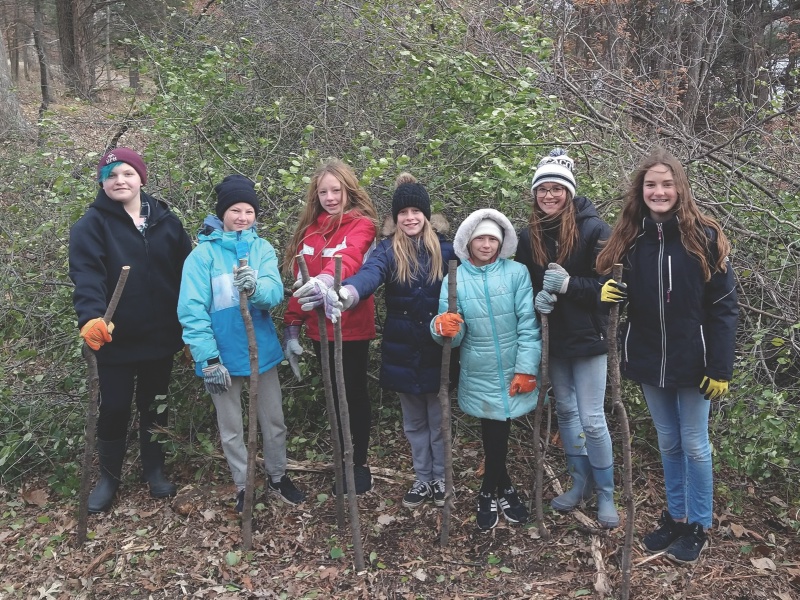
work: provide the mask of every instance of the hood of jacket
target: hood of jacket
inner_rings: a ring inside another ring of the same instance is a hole
[[[457,230],[453,243],[455,253],[464,264],[469,263],[469,252],[468,248],[471,235],[481,221],[485,219],[490,219],[496,222],[503,229],[504,234],[498,258],[509,258],[515,254],[518,242],[516,231],[507,217],[495,209],[487,208],[477,210],[466,217]]]
[[[198,234],[198,244],[213,242],[219,243],[222,247],[236,253],[237,258],[246,258],[249,251],[250,244],[258,237],[255,224],[251,228],[238,232],[231,231],[227,232],[224,231],[222,221],[215,215],[208,215],[204,220]],[[237,250],[237,245],[242,244]]]
[[[100,189],[97,194],[91,206],[107,215],[129,220],[130,218],[121,202],[115,201],[109,197],[103,189]],[[167,204],[151,196],[143,191],[140,191],[140,199],[142,204],[147,204],[150,206],[148,219],[151,226],[167,216]]]

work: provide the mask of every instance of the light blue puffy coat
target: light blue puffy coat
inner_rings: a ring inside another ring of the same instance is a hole
[[[238,265],[237,243],[241,244],[239,253],[257,273],[257,290],[249,297],[249,306],[257,341],[259,373],[267,371],[283,360],[283,354],[269,310],[283,301],[283,288],[275,252],[271,244],[257,235],[255,228],[240,232],[223,232],[221,223],[216,216],[208,216],[198,237],[199,243],[184,262],[178,306],[178,316],[183,328],[183,340],[189,346],[196,365],[196,373],[200,376],[209,359],[219,357],[232,376],[250,376],[250,365],[247,336],[240,310],[239,293],[233,284],[233,268]]]
[[[453,340],[453,346],[460,346],[460,375],[457,401],[462,411],[475,417],[502,420],[520,417],[536,407],[537,391],[509,396],[509,386],[515,373],[538,375],[541,356],[541,328],[533,306],[533,294],[528,270],[522,264],[506,259],[516,251],[517,237],[513,227],[506,217],[492,209],[482,209],[469,215],[459,228],[454,241],[454,249],[462,262],[457,271],[457,312],[465,319],[459,333]],[[468,246],[470,235],[483,218],[490,218],[496,221],[504,231],[504,238],[499,257],[494,263],[477,268],[469,261]],[[441,286],[439,313],[446,312],[448,283],[446,277]],[[430,327],[433,338],[442,344],[444,338],[437,334],[432,320]]]

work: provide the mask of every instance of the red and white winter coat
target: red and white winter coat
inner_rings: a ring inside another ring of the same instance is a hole
[[[307,229],[296,252],[304,257],[311,277],[326,274],[334,278],[335,270],[334,256],[342,255],[342,281],[358,272],[375,244],[376,228],[373,221],[356,210],[352,210],[341,216],[322,213]],[[354,309],[346,311],[342,314],[342,341],[368,340],[375,338],[375,319],[374,298],[370,296],[359,303]],[[302,311],[297,298],[291,297],[284,315],[285,326],[306,325],[306,335],[315,341],[319,341],[320,335],[316,311]],[[327,320],[328,340],[333,340],[333,325]],[[299,269],[296,265],[293,273],[297,277]]]

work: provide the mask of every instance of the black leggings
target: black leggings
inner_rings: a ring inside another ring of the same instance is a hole
[[[369,340],[351,341],[342,343],[342,355],[343,373],[353,448],[353,465],[366,465],[370,437],[371,419],[371,407],[367,381]],[[330,368],[337,418],[340,419],[336,376],[334,362],[334,343],[329,341]],[[321,367],[321,344],[317,341],[312,341],[318,361]],[[344,451],[343,438],[340,426],[339,433],[340,442]]]
[[[155,396],[167,396],[173,362],[173,356],[161,359],[116,365],[98,365],[98,370],[100,389],[100,400],[97,433],[99,439],[106,441],[118,440],[126,437],[134,394],[134,387],[136,405],[140,413],[140,430],[148,430],[153,424],[167,426],[168,412],[164,411],[159,414],[156,409]]]
[[[511,481],[507,471],[506,464],[511,421],[509,420],[502,421],[487,419],[481,419],[482,438],[485,457],[485,467],[483,481],[481,487],[481,492],[492,495],[501,494],[503,490],[511,486]]]

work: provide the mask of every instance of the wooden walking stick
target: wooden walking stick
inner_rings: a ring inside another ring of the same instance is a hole
[[[539,534],[542,539],[547,540],[551,537],[544,522],[543,505],[543,487],[544,449],[541,437],[541,427],[543,408],[547,398],[547,391],[550,384],[549,379],[549,320],[547,314],[540,314],[542,347],[538,400],[534,415],[534,448],[535,472],[533,485],[535,498],[535,511]]]
[[[621,593],[622,600],[628,600],[630,593],[631,567],[631,556],[634,530],[635,506],[632,490],[632,461],[630,428],[626,410],[622,401],[621,392],[620,360],[617,334],[619,325],[620,303],[614,303],[610,310],[608,333],[609,355],[609,377],[611,388],[613,405],[617,413],[619,425],[621,432],[623,452],[623,497],[626,509],[625,533],[621,565],[622,578]],[[613,279],[618,283],[622,282],[623,270],[623,264],[614,264],[612,272]]]
[[[344,445],[344,467],[345,467],[350,520],[356,571],[364,571],[365,565],[354,477],[353,452],[349,414],[343,370],[341,315],[333,325],[334,333],[334,358],[339,408],[339,415]],[[342,256],[337,254],[334,258],[335,264],[334,289],[338,299],[338,294],[341,282]],[[337,487],[337,497],[340,491]]]
[[[250,550],[252,546],[252,517],[254,500],[256,462],[258,427],[258,393],[259,371],[258,350],[255,332],[248,304],[248,298],[247,294],[240,292],[239,296],[241,313],[247,334],[250,368],[248,420],[247,462],[245,492],[242,515],[242,542],[244,550]],[[246,266],[248,262],[246,258],[239,258],[239,268]]]
[[[96,429],[99,395],[99,379],[96,355],[85,342],[82,351],[87,364],[89,391],[89,398],[86,413],[86,426],[84,452],[82,466],[80,489],[79,515],[77,529],[77,545],[83,545],[86,541],[88,522],[88,501],[91,470],[96,438]],[[111,321],[125,286],[130,270],[130,266],[123,266],[110,301],[103,318],[106,324]]]
[[[320,337],[320,357],[323,383],[326,401],[326,406],[331,433],[335,479],[337,525],[342,531],[346,526],[346,520],[344,507],[342,450],[338,434],[339,428],[333,393],[333,388],[330,370],[330,359],[326,320],[323,308],[319,307],[315,309],[318,318]],[[303,283],[308,282],[309,274],[303,255],[297,255],[296,259]]]
[[[454,490],[453,471],[451,417],[449,388],[450,380],[450,367],[452,347],[452,338],[444,338],[443,343],[441,372],[438,396],[442,412],[441,429],[443,438],[445,470],[445,498],[442,513],[442,528],[440,538],[440,545],[445,548],[448,544],[451,514],[454,507],[453,490]],[[457,260],[450,260],[448,267],[448,312],[457,313]]]

